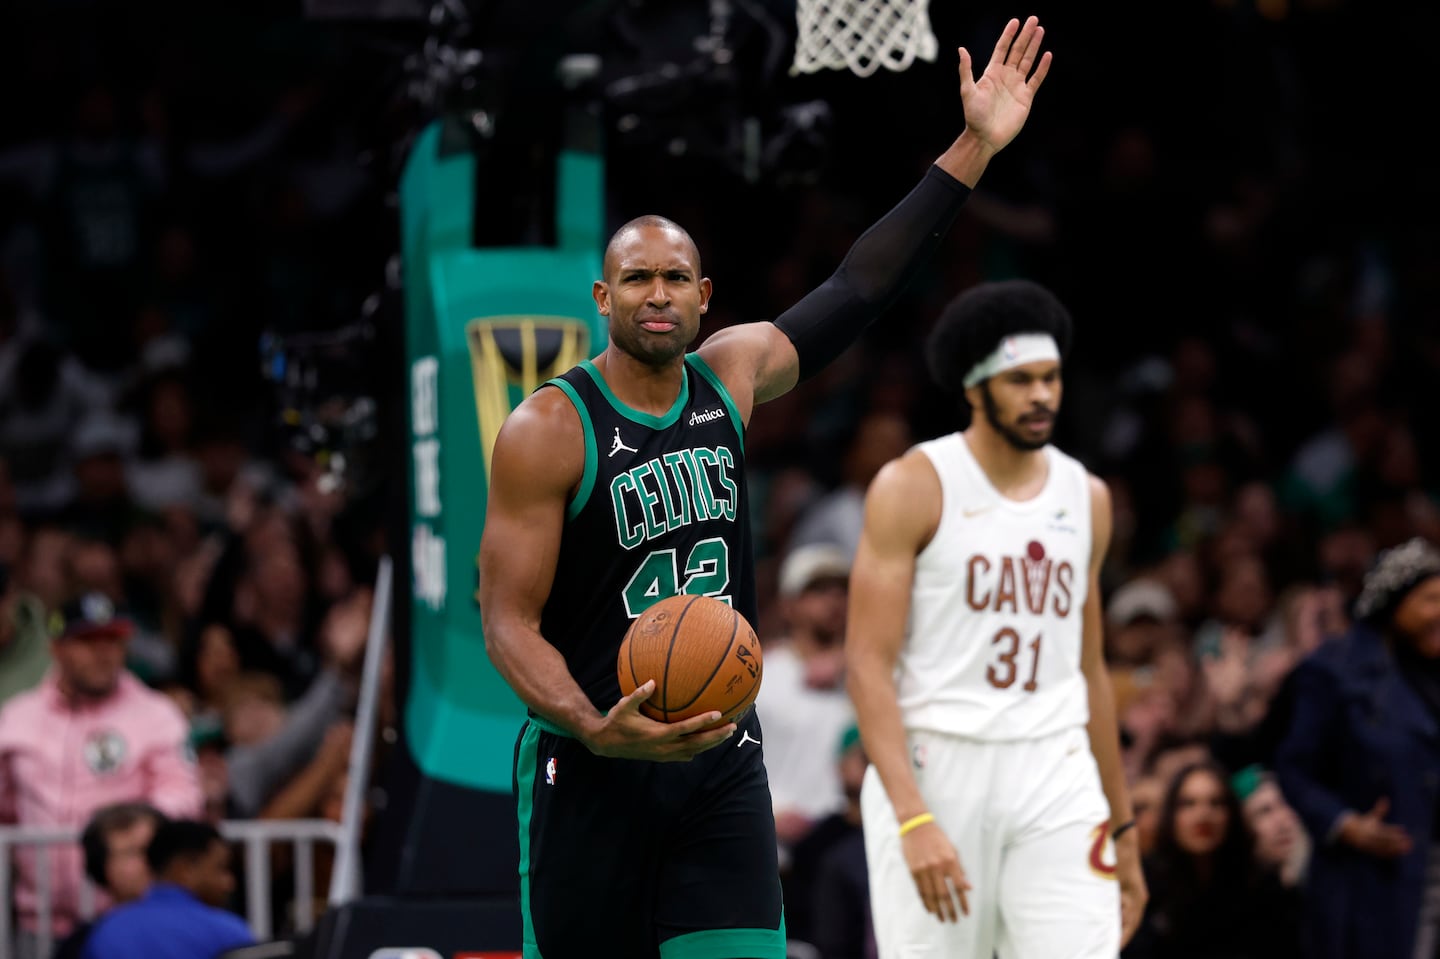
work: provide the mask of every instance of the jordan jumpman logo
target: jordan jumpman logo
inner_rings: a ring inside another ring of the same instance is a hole
[[[608,456],[611,457],[622,451],[639,452],[635,448],[625,445],[620,436],[619,426],[615,427],[615,434],[611,450]]]

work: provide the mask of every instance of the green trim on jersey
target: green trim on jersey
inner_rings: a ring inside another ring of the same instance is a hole
[[[538,745],[541,729],[532,719],[525,727],[516,762],[517,813],[519,830],[519,844],[520,906],[522,917],[523,956],[527,959],[542,959],[534,928],[530,902],[530,836],[533,813],[533,794],[537,767]]]
[[[785,924],[782,916],[779,930],[745,928],[704,930],[675,937],[660,943],[661,959],[733,959],[738,956],[751,957],[755,959],[785,959],[787,954]]]
[[[592,491],[595,482],[598,464],[598,454],[594,428],[588,409],[572,385],[563,379],[556,378],[547,381],[546,385],[552,385],[562,390],[569,398],[581,418],[585,446],[582,479],[576,494],[567,508],[567,519],[573,520],[584,507]]]
[[[623,403],[610,389],[604,377],[589,359],[582,361],[579,365],[590,377],[612,408],[618,413],[633,422],[652,429],[663,429],[674,424],[689,401],[690,393],[688,377],[682,377],[682,387],[672,407],[663,415],[657,416],[636,410]]]
[[[734,427],[741,452],[744,453],[744,426],[736,406],[730,393],[721,380],[705,360],[696,353],[688,353],[685,360],[716,389],[728,411]]]

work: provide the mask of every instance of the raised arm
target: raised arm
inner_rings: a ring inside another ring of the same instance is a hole
[[[682,762],[723,741],[735,730],[733,723],[706,730],[722,717],[717,711],[667,726],[640,714],[639,706],[653,691],[653,681],[644,684],[603,714],[575,681],[561,652],[540,634],[542,614],[554,581],[567,505],[584,469],[584,443],[579,417],[568,398],[557,389],[542,389],[522,402],[503,424],[495,443],[486,520],[480,548],[478,599],[482,614],[487,655],[499,673],[531,710],[575,736],[597,755]]]
[[[935,251],[992,157],[1017,135],[1027,119],[1034,96],[1049,70],[1051,53],[1039,54],[1044,32],[1034,16],[1023,24],[1013,19],[1007,24],[980,79],[973,78],[969,52],[959,48],[959,75],[966,128],[904,199],[860,236],[832,276],[772,322],[746,324],[719,330],[700,347],[701,356],[717,371],[733,395],[761,402],[776,398],[838,357],[891,305]]]
[[[894,672],[903,644],[917,557],[939,524],[942,495],[938,476],[925,454],[913,452],[881,469],[867,491],[864,525],[852,568],[845,646],[847,688],[854,705],[863,744],[896,813],[896,830],[929,812],[909,764],[907,738],[898,702]],[[943,921],[959,919],[947,883],[953,883],[961,912],[968,913],[966,881],[955,848],[936,822],[923,822],[901,837],[904,854],[926,909]]]
[[[1092,554],[1089,572],[1089,587],[1083,611],[1081,668],[1086,678],[1089,716],[1087,728],[1091,750],[1098,766],[1103,790],[1109,803],[1112,835],[1123,826],[1124,830],[1114,839],[1117,878],[1121,887],[1122,946],[1129,941],[1139,926],[1148,898],[1148,891],[1141,867],[1141,856],[1121,754],[1113,689],[1103,654],[1103,633],[1099,576],[1112,535],[1112,508],[1108,487],[1099,478],[1091,477]]]

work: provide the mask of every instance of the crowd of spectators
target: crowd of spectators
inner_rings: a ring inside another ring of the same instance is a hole
[[[294,10],[148,8],[102,3],[9,5],[0,32],[6,85],[0,136],[0,822],[92,830],[85,849],[25,850],[14,861],[13,943],[0,943],[0,953],[43,959],[50,943],[81,956],[85,935],[81,889],[87,864],[99,910],[135,900],[148,904],[131,921],[150,928],[176,909],[175,928],[205,924],[202,902],[243,913],[234,880],[244,869],[206,829],[228,819],[339,818],[374,574],[386,544],[376,490],[342,478],[284,432],[279,402],[261,378],[261,338],[351,323],[380,281],[388,246],[383,157],[367,168],[357,135],[395,138],[344,94],[348,66]],[[284,846],[272,852],[274,932],[295,929],[295,863]],[[144,877],[135,889],[105,870],[105,839],[130,829],[148,834],[111,854]],[[143,861],[153,822],[122,804],[139,803],[178,827],[159,828],[176,841]],[[332,857],[321,843],[306,887],[325,897]],[[393,696],[381,705],[382,735],[394,738]],[[49,927],[41,928],[37,883],[49,885]],[[237,918],[214,939],[240,944],[245,926]],[[191,894],[176,893],[197,869],[209,874]],[[151,872],[164,883],[143,899]],[[104,943],[83,954],[119,955]]]
[[[1174,930],[1247,929],[1248,950],[1189,955],[1279,955],[1300,936],[1308,861],[1337,825],[1293,793],[1303,767],[1275,776],[1299,695],[1298,663],[1352,627],[1365,576],[1381,551],[1417,536],[1440,544],[1440,427],[1426,389],[1440,366],[1440,238],[1433,183],[1410,159],[1396,97],[1371,103],[1336,74],[1347,56],[1425,35],[1339,1],[1284,4],[1211,3],[1174,11],[1172,72],[1216,70],[1198,51],[1224,49],[1228,71],[1196,96],[1157,82],[1149,96],[1100,116],[1088,106],[1134,51],[1126,7],[1058,12],[1048,23],[1058,62],[1031,124],[969,203],[932,266],[858,349],[757,416],[749,437],[768,685],[806,691],[826,741],[793,744],[826,789],[776,793],[787,851],[787,899],[823,956],[863,955],[864,930],[823,945],[837,918],[858,916],[852,787],[864,760],[837,695],[837,573],[854,542],[859,495],[881,461],[954,421],[946,399],[926,382],[919,345],[941,302],[975,279],[1024,275],[1053,287],[1073,309],[1078,329],[1057,441],[1109,483],[1115,504],[1115,537],[1104,576],[1107,645],[1143,841],[1156,871],[1154,911]],[[0,34],[0,74],[11,91],[0,108],[0,703],[19,704],[68,668],[103,671],[110,646],[66,632],[115,614],[132,624],[113,694],[149,691],[177,733],[162,746],[193,758],[193,795],[71,796],[42,814],[78,826],[115,798],[144,799],[169,815],[201,819],[338,816],[356,678],[376,561],[386,548],[382,512],[286,442],[257,363],[262,333],[333,328],[354,319],[395,250],[393,154],[415,116],[386,60],[289,6],[75,3],[7,6]],[[717,290],[704,329],[771,315],[827,273],[862,227],[893,202],[961,124],[948,61],[895,75],[785,78],[775,95],[829,100],[833,150],[806,175],[752,183],[705,159],[619,149],[609,160],[610,220],[659,211],[693,231]],[[972,42],[1011,11],[937,9],[936,31]],[[77,755],[90,773],[138,761],[141,744],[102,734]],[[1170,955],[1152,923],[1133,947],[1135,956]],[[0,815],[41,801],[23,791],[0,795]],[[77,916],[61,903],[53,935],[69,934]],[[1385,151],[1356,125],[1394,138]]]

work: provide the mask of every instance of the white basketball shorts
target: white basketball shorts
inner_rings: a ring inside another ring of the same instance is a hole
[[[1084,727],[1033,740],[989,742],[924,731],[912,731],[908,738],[911,766],[929,809],[956,848],[969,883],[969,915],[945,924],[926,910],[903,856],[895,812],[873,767],[866,773],[861,800],[874,927],[880,959],[1115,959],[1120,949],[1120,899],[1108,829],[1109,809]]]

